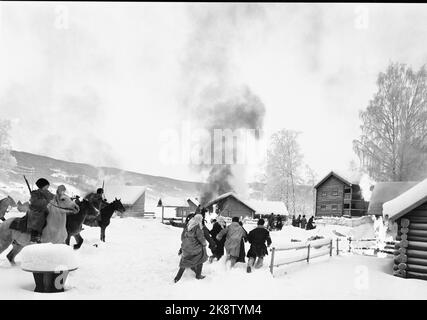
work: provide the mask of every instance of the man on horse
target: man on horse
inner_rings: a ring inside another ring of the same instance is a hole
[[[50,183],[45,178],[41,178],[36,181],[37,190],[31,191],[31,197],[29,203],[29,208],[27,224],[27,231],[31,233],[31,242],[40,243],[42,231],[46,223],[46,218],[49,212],[48,211],[47,206],[54,196],[49,190]]]
[[[99,211],[96,217],[95,216],[95,220],[99,220],[100,219],[100,215],[101,209],[103,209],[108,203],[104,197],[104,192],[103,188],[98,188],[96,192],[97,193],[92,192],[85,196],[84,199],[85,199],[95,208]]]

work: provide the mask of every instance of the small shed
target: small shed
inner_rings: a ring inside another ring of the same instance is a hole
[[[255,210],[255,215],[260,217],[269,215],[272,213],[275,215],[286,216],[290,215],[289,214],[285,204],[281,201],[272,201],[250,200],[246,201],[246,202],[249,206]]]
[[[189,198],[164,197],[163,197],[159,199],[157,206],[162,208],[162,224],[164,220],[164,209],[167,208],[174,208],[176,212],[176,217],[181,218],[182,221],[184,221],[184,217],[188,216],[191,212],[192,208],[194,208],[194,209],[193,213],[197,207],[196,204],[191,201],[189,201]]]
[[[415,278],[427,280],[427,178],[392,200],[383,204],[383,213],[385,220],[389,219],[389,222],[397,224],[397,249],[395,252],[393,271],[394,275],[405,278]]]
[[[206,204],[205,207],[209,209],[209,211],[213,212],[213,205],[217,205],[217,211],[216,213],[225,217],[248,217],[253,218],[256,210],[250,206],[247,202],[242,201],[236,194],[230,192],[219,196],[215,199]]]
[[[316,193],[316,197],[315,216],[337,216],[358,217],[366,214],[368,207],[368,203],[364,200],[359,183],[362,175],[358,173],[345,174],[332,171],[328,174],[314,186]]]
[[[126,209],[125,216],[143,217],[145,212],[145,187],[141,186],[115,185],[109,185],[104,187],[104,195],[108,202],[112,202],[115,198],[120,199],[123,205]]]
[[[417,184],[417,182],[406,181],[408,182],[380,182],[376,183],[373,189],[369,203],[367,215],[382,216],[383,212],[383,204],[397,197]]]

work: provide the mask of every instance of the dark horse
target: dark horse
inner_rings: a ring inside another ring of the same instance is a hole
[[[76,204],[80,207],[79,213],[72,215],[67,215],[66,225],[67,233],[66,244],[70,246],[70,241],[71,237],[74,237],[77,243],[72,247],[75,249],[79,249],[81,246],[84,240],[79,233],[82,231],[82,225],[87,216],[97,216],[97,211],[94,207],[90,202],[86,200],[80,201],[76,200]]]
[[[103,208],[100,210],[100,214],[96,220],[96,222],[95,226],[99,226],[101,229],[100,240],[104,242],[105,242],[105,231],[107,227],[110,223],[111,218],[115,211],[118,211],[122,213],[126,210],[121,202],[121,200],[116,198],[114,201],[108,204]],[[89,226],[93,226],[95,225],[86,219],[85,218],[84,224]]]

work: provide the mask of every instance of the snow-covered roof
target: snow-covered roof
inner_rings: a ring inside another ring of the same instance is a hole
[[[382,215],[383,209],[383,205],[384,203],[393,199],[400,195],[414,186],[419,182],[407,181],[404,182],[380,182],[376,183],[372,192],[369,203],[368,212],[369,215]]]
[[[186,199],[188,200],[186,201],[190,201],[196,206],[200,205],[200,203],[197,198],[191,197],[190,197]]]
[[[225,193],[212,200],[205,205],[205,207],[209,207],[217,203],[223,199],[230,197],[232,197],[246,206],[250,209],[254,211],[256,211],[248,202],[241,199],[234,193],[232,192],[229,192]]]
[[[403,193],[399,196],[383,204],[383,216],[387,215],[392,220],[397,219],[412,210],[426,202],[427,202],[427,179],[426,179],[416,185]]]
[[[159,199],[158,204],[159,207],[163,206],[164,207],[189,207],[189,205],[186,198],[167,197],[163,197]]]
[[[315,185],[314,188],[317,188],[331,176],[335,176],[335,177],[349,185],[355,184],[359,184],[363,174],[360,172],[346,172],[335,170],[329,172],[326,176]]]
[[[141,196],[145,191],[145,187],[141,186],[114,185],[106,185],[104,188],[104,194],[107,201],[113,201],[115,198],[120,199],[123,204],[133,205]]]
[[[246,203],[250,205],[255,211],[256,214],[260,214],[265,215],[273,213],[277,215],[277,214],[284,215],[289,215],[288,211],[284,203],[280,201],[267,201],[251,200],[247,200]]]

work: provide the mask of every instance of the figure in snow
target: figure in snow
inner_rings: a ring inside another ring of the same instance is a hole
[[[264,219],[259,219],[257,224],[257,228],[256,228],[249,232],[247,239],[251,245],[247,255],[249,259],[247,267],[247,271],[249,274],[252,270],[252,267],[261,268],[263,264],[263,259],[265,255],[268,255],[266,244],[267,242],[267,246],[270,246],[272,242],[270,236],[269,231],[264,227],[264,223],[265,223]]]
[[[219,216],[210,231],[210,234],[212,238],[216,244],[216,246],[215,250],[212,250],[213,255],[209,258],[209,262],[211,262],[216,258],[218,261],[224,254],[224,250],[225,238],[224,236],[221,240],[217,240],[216,237],[222,230],[226,228],[226,223],[225,219],[221,216]]]
[[[239,217],[232,217],[232,223],[220,232],[217,236],[217,240],[221,240],[224,236],[226,238],[224,246],[225,246],[227,257],[226,264],[229,260],[231,269],[235,264],[239,258],[240,254],[241,241],[244,236],[245,238],[246,232],[239,223]]]
[[[305,229],[307,224],[307,220],[304,214],[303,216],[300,223],[302,229]]]

